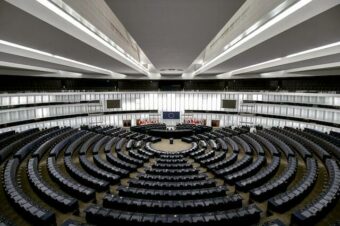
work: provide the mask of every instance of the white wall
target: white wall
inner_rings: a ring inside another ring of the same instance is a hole
[[[94,121],[98,124],[103,123],[113,125],[121,126],[124,119],[131,119],[134,125],[135,119],[142,118],[158,118],[169,125],[174,125],[184,120],[184,110],[232,111],[237,112],[259,113],[269,115],[279,115],[316,120],[340,124],[340,110],[323,108],[294,106],[288,105],[281,105],[280,102],[302,103],[306,103],[318,105],[324,105],[339,106],[340,102],[340,95],[334,94],[281,93],[237,92],[99,92],[89,92],[87,93],[77,92],[61,93],[44,93],[0,94],[0,106],[24,104],[59,102],[76,102],[83,101],[100,100],[100,104],[85,104],[58,105],[28,108],[18,108],[7,110],[0,110],[0,124],[31,119],[74,114],[88,113],[104,111],[109,111],[106,106],[106,100],[111,99],[121,99],[121,108],[112,110],[111,111],[144,110],[158,110],[158,114],[142,114],[102,115],[100,121]],[[318,125],[299,122],[294,122],[278,119],[257,117],[241,115],[215,114],[201,114],[195,113],[188,116],[195,118],[206,119],[208,125],[211,125],[211,120],[220,120],[220,126],[250,124],[261,124],[267,126],[281,126],[288,125],[298,127],[309,127],[314,128]],[[63,124],[78,125],[91,123],[93,116],[74,119],[62,120]],[[162,120],[162,111],[177,111],[181,112],[181,120]],[[221,99],[234,99],[238,100],[238,106],[235,110],[221,108]],[[259,104],[243,104],[243,100],[251,100],[270,101],[277,102],[277,105]],[[321,130],[329,130],[331,127],[323,126],[317,126]],[[38,125],[48,126],[48,122],[35,124]]]

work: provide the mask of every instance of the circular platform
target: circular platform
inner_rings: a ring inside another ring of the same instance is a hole
[[[151,146],[155,149],[166,152],[178,152],[189,149],[192,147],[192,144],[181,141],[181,139],[174,139],[174,143],[172,144],[170,144],[169,139],[162,139],[161,142],[159,142],[151,144]]]

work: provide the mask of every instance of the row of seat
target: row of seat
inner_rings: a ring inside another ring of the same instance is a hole
[[[323,161],[326,159],[331,157],[329,153],[320,146],[313,142],[311,140],[304,137],[295,132],[285,129],[273,128],[273,130],[278,131],[285,134],[285,135],[289,136],[297,141],[303,145],[311,150]]]
[[[75,133],[69,136],[68,136],[62,140],[57,144],[50,150],[49,155],[51,157],[55,157],[57,158],[63,149],[67,147],[70,144],[74,142],[80,138],[81,137],[86,135],[87,133],[87,132],[82,130],[78,131],[78,129]]]
[[[271,134],[284,142],[292,148],[304,159],[312,157],[312,153],[304,146],[300,143],[288,136],[284,134],[277,131],[272,131],[274,130],[270,131]]]
[[[162,154],[158,155],[159,158],[164,159],[180,159],[184,158],[184,155],[180,153],[160,153]]]
[[[60,170],[56,163],[56,158],[54,157],[49,157],[47,160],[47,167],[49,175],[52,179],[54,181],[61,186],[61,187],[64,191],[77,198],[84,201],[88,201],[94,199],[95,197],[95,190],[91,188],[81,184],[74,180],[63,175]]]
[[[116,167],[124,169],[130,172],[136,170],[138,166],[134,164],[126,162],[115,156],[114,156],[112,152],[108,152],[110,153],[106,153],[106,160],[111,164]]]
[[[128,140],[124,137],[122,137],[124,135],[121,135],[121,137],[115,145],[115,150],[117,153],[120,152],[127,141]]]
[[[251,163],[251,164],[244,168],[228,175],[227,175],[224,177],[225,181],[231,184],[232,184],[238,181],[251,176],[255,174],[260,170],[262,166],[266,164],[266,160],[265,156],[261,155],[258,155],[256,160]]]
[[[202,157],[198,156],[197,159],[199,159],[199,160],[201,164],[206,166],[209,165],[222,161],[226,157],[226,153],[222,151],[221,152],[217,152],[217,154],[215,151],[215,155],[210,156],[212,157],[207,158],[207,154],[206,156],[202,155]]]
[[[307,158],[306,161],[306,173],[303,177],[299,182],[298,184],[286,191],[269,199],[268,204],[268,208],[269,208],[278,212],[283,212],[291,208],[304,198],[311,190],[313,187],[316,181],[318,168],[316,160],[312,158]]]
[[[292,222],[301,225],[311,224],[319,220],[333,206],[337,203],[339,196],[339,172],[338,163],[331,159],[333,154],[328,157],[322,151],[329,151],[326,145],[311,137],[289,128],[282,129],[262,130],[255,133],[245,133],[245,129],[237,130],[237,136],[224,137],[225,131],[216,133],[214,132],[198,135],[199,142],[192,143],[192,148],[179,153],[167,153],[156,150],[143,149],[144,142],[135,138],[145,139],[137,133],[125,132],[115,138],[87,131],[79,131],[75,129],[55,127],[44,131],[37,131],[27,137],[13,157],[18,163],[10,174],[16,176],[20,164],[31,154],[25,169],[31,186],[44,202],[64,212],[76,210],[78,206],[77,199],[96,202],[96,192],[108,190],[110,179],[103,175],[116,175],[117,179],[111,183],[116,184],[131,172],[137,171],[137,175],[125,182],[116,189],[117,193],[104,195],[103,205],[97,215],[101,220],[91,222],[86,211],[86,216],[89,223],[104,225],[111,223],[146,224],[157,223],[181,224],[191,218],[193,223],[201,223],[219,225],[222,221],[217,217],[217,213],[228,211],[230,219],[234,219],[234,213],[252,206],[242,207],[242,200],[238,194],[227,195],[227,186],[216,186],[215,180],[201,168],[196,168],[198,163],[214,173],[228,183],[236,185],[236,189],[250,193],[250,198],[260,202],[269,199],[267,208],[277,212],[284,212],[293,207],[303,199],[311,190],[316,181],[318,169],[318,164],[313,154],[317,155],[326,166],[329,179],[324,191],[318,195],[314,201],[292,214]],[[6,195],[19,212],[26,216],[37,225],[45,225],[54,224],[55,220],[54,212],[43,208],[29,198],[20,187],[11,189],[27,207],[17,204],[6,189]],[[62,191],[48,184],[39,173],[39,160],[49,151],[47,166],[49,175]],[[302,159],[306,167],[302,179],[292,186],[288,186],[295,177],[298,163]],[[34,215],[30,208],[52,214],[52,218],[45,221]],[[225,223],[231,224],[249,225],[247,221],[225,220]],[[288,164],[276,177],[272,178],[279,168],[280,163]],[[79,225],[81,222],[65,221],[64,225]],[[71,177],[65,174],[59,165],[63,160],[66,171]],[[145,213],[150,220],[161,216],[162,220],[144,221]],[[104,133],[105,129],[96,128],[97,132]],[[155,158],[149,164],[142,165],[151,158]],[[75,201],[71,208],[67,203],[71,200]],[[140,148],[135,148],[136,142],[141,142]],[[276,221],[272,221],[265,225],[275,225]],[[11,185],[18,185],[15,178]],[[250,223],[255,223],[259,220],[255,219]],[[103,213],[110,211],[110,216]],[[101,180],[105,185],[99,186]],[[115,148],[120,141],[120,147]],[[4,189],[7,184],[4,179]],[[304,138],[300,143],[299,137]],[[132,145],[127,148],[129,141]],[[11,187],[8,180],[7,187]],[[198,146],[202,147],[199,151]]]
[[[273,144],[267,139],[261,135],[259,134],[249,134],[249,136],[256,140],[258,142],[262,144],[270,154],[270,156],[280,156],[281,154]]]
[[[17,150],[19,149],[30,142],[37,137],[38,137],[41,132],[37,129],[31,129],[18,134],[14,134],[14,135],[9,137],[2,142],[2,147],[0,151],[0,163],[5,162],[3,161],[7,158]]]
[[[139,151],[135,149],[132,149],[128,151],[128,153],[132,158],[143,161],[143,162],[147,161],[150,157],[151,156],[145,153],[141,152],[139,152]]]
[[[207,174],[202,174],[204,173],[192,175],[178,175],[174,176],[166,175],[153,175],[141,173],[138,176],[139,179],[153,181],[162,181],[173,182],[190,181],[205,180],[208,178]]]
[[[82,155],[79,157],[79,161],[82,167],[83,167],[90,177],[86,179],[86,183],[91,184],[91,186],[98,187],[96,186],[101,186],[102,183],[108,182],[111,184],[115,184],[120,180],[120,176],[116,174],[107,171],[100,168],[96,165],[89,161],[86,155]],[[79,170],[75,171],[73,173],[81,171]],[[101,181],[97,180],[97,178],[101,179]],[[71,157],[67,157],[71,162],[70,158]],[[85,176],[85,173],[81,174]]]
[[[143,210],[143,212],[152,213],[156,213],[165,214],[170,212],[173,213],[189,213],[202,212],[207,210],[212,211],[233,209],[242,207],[242,198],[239,194],[235,194],[222,197],[212,198],[208,198],[188,200],[152,200],[119,196],[108,194],[103,198],[103,206],[107,208],[112,208],[120,210],[137,211]]]
[[[95,154],[91,157],[93,158],[93,162],[101,169],[111,173],[117,175],[121,177],[126,177],[129,173],[130,171],[121,168],[109,163],[109,162],[101,158],[102,157],[98,154]]]
[[[173,163],[177,164],[184,163],[187,161],[184,159],[172,159],[164,158],[160,158],[156,160],[158,161],[156,162],[161,163]]]
[[[139,154],[146,156],[150,157],[149,158],[154,156],[155,155],[151,152],[147,151],[146,150],[142,148],[138,148],[137,151]]]
[[[208,212],[192,214],[158,214],[134,212],[131,212],[120,210],[109,209],[94,205],[85,210],[87,222],[103,225],[121,224],[122,225],[148,225],[152,224],[159,225],[193,225],[191,224],[200,225],[202,224],[207,225],[219,225],[223,224],[234,225],[249,225],[254,224],[259,221],[260,217],[261,211],[256,205],[250,205],[246,207],[239,208],[226,211]]]
[[[308,225],[313,224],[313,222],[319,221],[328,211],[331,208],[336,204],[337,204],[339,199],[340,193],[339,194],[340,188],[340,170],[337,162],[333,159],[326,159],[325,163],[329,177],[329,182],[328,180],[327,188],[319,195],[313,201],[303,208],[294,212],[292,216],[292,221],[301,225]]]
[[[54,137],[48,140],[40,146],[35,150],[33,152],[31,155],[33,157],[37,157],[39,161],[40,161],[43,156],[44,156],[46,152],[50,150],[62,140],[66,137],[73,134],[77,132],[77,130],[75,129],[71,129],[70,127],[66,127],[59,130],[55,131],[54,135],[52,134],[50,135],[54,136]]]
[[[289,184],[295,177],[297,170],[297,159],[294,157],[289,157],[288,161],[287,166],[283,172],[278,176],[264,184],[251,190],[250,191],[250,197],[256,200],[261,201],[265,200],[278,193],[281,192],[285,191]]]
[[[235,183],[236,188],[241,191],[248,191],[262,184],[267,181],[278,171],[280,164],[280,156],[273,156],[270,164],[269,164],[254,175],[250,177],[240,180]]]
[[[214,141],[216,140],[210,139],[209,138],[208,142],[210,146],[213,150],[215,150],[219,149],[219,144]]]
[[[187,199],[210,198],[224,196],[227,190],[226,186],[219,186],[208,188],[201,189],[181,190],[172,190],[152,189],[148,189],[138,188],[119,186],[117,189],[120,195],[129,197],[144,198],[148,199],[171,200],[183,200]]]
[[[55,218],[55,213],[42,207],[36,202],[31,200],[28,195],[24,192],[17,182],[16,179],[18,172],[19,167],[22,162],[32,151],[37,149],[41,145],[50,139],[58,135],[58,133],[62,130],[57,127],[47,129],[40,132],[39,130],[29,134],[21,140],[24,145],[14,154],[12,159],[8,160],[8,161],[5,167],[3,176],[4,180],[4,191],[10,202],[17,210],[19,212],[29,220],[37,224],[50,225],[55,224],[56,216]],[[28,165],[28,169],[31,173],[34,168],[33,166]],[[32,178],[36,182],[36,178]],[[30,138],[30,140],[26,139]]]
[[[117,151],[119,152],[116,152],[118,159],[119,157],[122,161],[138,166],[142,166],[144,162],[145,161],[137,158],[135,158],[129,155],[123,154],[125,153],[121,151]]]
[[[197,189],[214,187],[216,185],[215,180],[211,179],[195,181],[172,182],[149,181],[147,181],[139,179],[130,179],[129,182],[129,187],[141,188],[154,189],[175,190],[179,190],[184,189],[184,190],[191,189]]]
[[[218,171],[228,167],[229,166],[233,164],[237,161],[238,155],[238,154],[233,152],[233,153],[226,158],[223,158],[223,159],[212,164],[210,164],[206,166],[209,170],[214,171]]]
[[[238,153],[239,151],[239,147],[235,141],[229,137],[224,137],[224,139],[231,147],[233,152]]]
[[[241,136],[235,136],[231,138],[233,139],[233,140],[241,146],[239,147],[242,147],[243,152],[248,155],[252,155],[252,153],[253,155],[252,150],[250,146],[244,139],[244,138],[239,137]]]
[[[221,138],[224,136],[219,136],[216,140],[217,143],[221,151],[226,153],[228,150],[228,146],[225,140]]]
[[[258,134],[263,137],[272,142],[272,144],[276,145],[279,149],[284,155],[287,159],[291,157],[295,157],[295,152],[283,141],[277,137],[273,134],[272,130],[265,130],[263,131],[259,131]]]
[[[6,195],[12,204],[20,214],[27,218],[29,221],[34,222],[38,225],[51,225],[55,223],[56,219],[55,213],[50,210],[42,207],[35,202],[32,201],[22,190],[18,185],[16,181],[17,172],[20,164],[19,158],[15,158],[9,160],[6,165],[3,176],[4,180],[4,190]]]
[[[91,186],[98,186],[98,182],[102,182],[106,181],[112,183],[110,184],[114,184],[116,183],[120,180],[120,176],[119,175],[101,168],[91,162],[87,157],[87,153],[90,147],[94,145],[95,146],[97,146],[93,144],[101,143],[104,136],[100,134],[96,134],[98,135],[93,135],[92,137],[82,144],[78,153],[79,153],[79,161],[81,165],[88,173],[91,177],[87,178],[87,183],[91,184]],[[96,162],[98,165],[105,166],[100,164],[100,160],[97,151],[96,152],[97,160]],[[102,181],[94,180],[94,176],[103,180],[105,181]],[[79,172],[80,170],[76,171],[74,172]],[[99,146],[96,147],[99,148]]]
[[[339,160],[340,160],[340,140],[334,138],[330,136],[320,132],[315,132],[315,130],[307,130],[307,132],[301,132],[304,136],[312,140],[321,146],[328,151],[336,158]]]
[[[253,138],[249,135],[245,134],[242,134],[240,137],[250,145],[253,150],[258,154],[256,155],[262,155],[263,157],[264,153],[264,150],[262,146]],[[251,154],[250,152],[249,154]],[[246,153],[247,155],[247,152]]]
[[[220,177],[222,177],[225,179],[226,179],[225,177],[235,172],[240,171],[240,170],[245,168],[250,165],[253,161],[253,160],[252,156],[248,155],[244,155],[240,160],[235,162],[227,167],[217,170],[213,170],[214,173]]]
[[[17,133],[16,132],[15,130],[11,130],[11,131],[4,132],[0,134],[0,144],[2,141],[3,140]]]
[[[151,166],[154,168],[163,169],[179,168],[183,169],[188,168],[192,168],[192,165],[186,162],[180,163],[161,163],[157,162]]]
[[[147,174],[154,175],[193,175],[198,173],[198,169],[191,168],[187,168],[173,169],[174,168],[169,169],[165,169],[159,168],[161,169],[155,168],[148,168],[144,170]]]
[[[16,150],[24,145],[26,140],[30,140],[29,136],[39,132],[39,129],[35,128],[33,129],[29,129],[24,131],[20,133],[15,133],[13,134],[11,133],[5,136],[2,137],[4,138],[0,140],[0,164]]]
[[[72,141],[73,142],[69,145],[68,146],[64,152],[64,156],[71,156],[74,152],[79,147],[85,142],[89,140],[90,138],[94,136],[94,133],[87,132],[83,134],[83,135]]]
[[[74,198],[66,194],[64,194],[56,190],[43,180],[38,170],[38,158],[36,157],[32,157],[34,158],[29,159],[27,166],[27,172],[29,181],[31,185],[38,194],[47,202],[58,209],[63,212],[68,212],[74,210],[78,208],[78,201]]]
[[[199,149],[195,151],[194,151],[189,154],[191,157],[198,156],[205,154],[206,148],[207,147],[203,147]]]
[[[108,189],[109,187],[109,182],[107,181],[93,176],[77,167],[73,162],[71,156],[65,156],[64,159],[64,164],[67,171],[70,175],[81,182],[85,185],[95,189],[98,191],[104,191]],[[85,165],[84,163],[83,166]]]

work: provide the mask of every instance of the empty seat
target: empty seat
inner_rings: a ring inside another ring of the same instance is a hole
[[[4,188],[6,196],[8,197],[12,205],[23,215],[31,222],[37,225],[48,225],[55,224],[56,218],[55,213],[50,210],[43,208],[33,201],[21,190],[16,181],[16,176],[18,168],[20,163],[18,158],[12,159],[7,162],[4,172]]]
[[[333,206],[337,203],[340,195],[339,191],[340,189],[340,170],[338,165],[336,161],[332,159],[327,159],[325,163],[329,177],[327,188],[321,193],[310,203],[305,206],[305,207],[294,212],[292,216],[292,221],[300,225],[308,225],[313,224],[321,219],[329,210]]]
[[[72,197],[68,195],[64,194],[60,192],[55,189],[50,185],[43,180],[38,171],[38,159],[39,158],[35,157],[29,160],[27,166],[28,169],[27,172],[29,180],[30,183],[38,194],[49,203],[58,209],[64,212],[66,212],[74,210],[79,207],[78,206],[78,201]]]
[[[49,157],[47,161],[47,166],[49,174],[53,180],[61,186],[64,190],[66,192],[76,197],[81,200],[88,201],[95,198],[95,190],[86,186],[82,185],[70,178],[65,177],[60,171],[59,167],[57,166],[56,161],[54,157]]]
[[[249,225],[254,224],[258,222],[260,218],[261,210],[255,205],[249,205],[251,206],[230,210],[224,211],[210,212],[206,212],[198,214],[175,214],[177,215],[166,214],[158,215],[145,213],[135,212],[130,212],[121,210],[107,209],[97,206],[90,206],[85,210],[86,214],[86,218],[88,222],[103,225],[117,224],[132,225],[137,223],[142,222],[142,224],[157,224],[155,225],[164,224],[171,225],[188,224],[197,223],[195,224],[219,225],[223,224],[232,225]],[[133,218],[133,217],[137,215],[142,217]],[[134,219],[134,222],[130,221]]]

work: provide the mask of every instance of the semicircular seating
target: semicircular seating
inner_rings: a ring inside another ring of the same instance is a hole
[[[158,150],[154,144],[160,140],[144,134],[110,126],[84,126],[80,129],[68,127],[53,127],[45,130],[33,129],[21,132],[11,131],[0,135],[0,155],[4,193],[4,204],[19,220],[22,216],[27,224],[39,225],[172,225],[314,225],[329,216],[334,220],[338,206],[340,183],[340,172],[338,158],[337,138],[314,130],[307,130],[302,131],[291,128],[282,128],[260,129],[251,133],[249,127],[223,128],[197,134],[184,140],[187,149],[176,152]],[[0,216],[0,224],[9,225],[18,221],[10,215]]]

